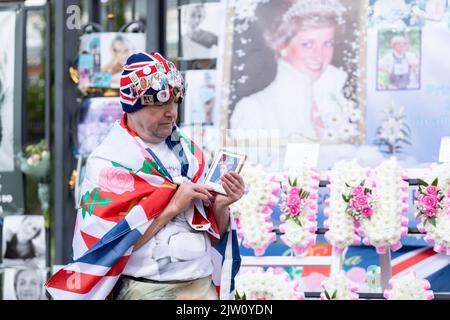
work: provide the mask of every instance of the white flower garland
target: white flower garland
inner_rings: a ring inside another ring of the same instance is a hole
[[[298,283],[289,279],[289,275],[282,269],[277,269],[269,268],[266,272],[261,268],[246,268],[239,272],[236,278],[236,292],[241,297],[245,294],[246,300],[304,300],[304,293],[297,291]]]
[[[276,195],[280,189],[279,185],[273,181],[275,179],[263,171],[262,166],[254,167],[246,164],[241,173],[247,189],[246,193],[239,201],[232,205],[232,209],[235,214],[238,230],[238,235],[244,239],[242,243],[245,247],[252,248],[257,256],[263,255],[267,247],[276,240],[276,235],[273,231],[273,224],[271,220],[272,208],[278,201]]]
[[[433,291],[429,290],[430,288],[430,283],[426,280],[417,278],[414,272],[410,272],[409,274],[403,277],[396,279],[390,279],[389,284],[390,289],[384,291],[384,297],[389,300],[432,300],[434,297]]]
[[[448,255],[450,255],[450,163],[438,165],[433,164],[427,179],[430,184],[437,176],[438,180],[437,188],[443,191],[444,195],[444,199],[442,201],[444,205],[444,208],[438,209],[435,218],[435,227],[433,224],[429,223],[424,224],[424,216],[419,216],[420,223],[417,226],[420,232],[426,233],[424,240],[430,243],[434,243],[434,251],[439,252],[437,253],[443,252]]]
[[[357,229],[358,233],[363,237],[363,243],[366,245],[372,245],[376,247],[377,253],[384,253],[390,248],[394,251],[399,249],[403,246],[400,241],[401,237],[406,236],[408,231],[408,219],[406,215],[408,211],[408,182],[403,180],[408,178],[402,173],[402,169],[394,157],[382,162],[373,172],[373,180],[377,186],[373,189],[376,202],[374,213],[369,219],[361,220],[361,227]]]
[[[360,238],[355,232],[353,217],[346,213],[347,205],[342,196],[348,188],[345,183],[353,186],[359,184],[366,174],[363,168],[354,160],[350,161],[341,161],[336,163],[329,175],[330,187],[330,197],[324,203],[328,206],[324,209],[324,213],[327,218],[324,222],[324,226],[329,230],[325,234],[325,238],[333,247],[338,252],[342,252],[346,247],[360,243]]]
[[[291,247],[295,254],[302,254],[315,243],[316,237],[317,223],[316,218],[318,207],[317,203],[320,178],[319,174],[315,170],[311,169],[306,164],[291,171],[284,177],[283,184],[283,190],[281,207],[284,208],[283,213],[280,217],[281,223],[279,229],[282,234],[281,239],[287,246]],[[307,196],[302,200],[305,204],[304,208],[295,213],[295,220],[291,219],[292,215],[287,207],[289,204],[289,191],[292,190],[289,181],[296,184],[296,189],[300,189],[302,192],[306,192]]]
[[[340,271],[339,273],[322,282],[322,286],[324,290],[320,295],[321,300],[356,300],[360,297],[357,293],[358,285],[349,279],[347,277],[343,271]]]

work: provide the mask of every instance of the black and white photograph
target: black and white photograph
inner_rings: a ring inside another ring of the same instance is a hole
[[[222,149],[218,154],[210,168],[208,173],[205,179],[205,184],[213,187],[215,191],[219,193],[226,194],[225,190],[222,186],[221,177],[227,173],[232,172],[239,173],[244,163],[246,157],[247,156],[224,151]]]
[[[186,82],[190,84],[186,89],[186,97],[184,101],[184,124],[189,125],[199,124],[206,125],[213,125],[218,123],[218,114],[216,106],[215,108],[216,82],[216,70],[189,70],[185,72],[185,76]]]
[[[220,28],[221,15],[220,13],[221,3],[196,3],[181,6],[180,12],[181,18],[181,36],[182,52],[181,56],[185,59],[191,60],[196,59],[213,59],[217,57],[217,52],[219,39],[218,32]]]
[[[31,268],[6,268],[3,277],[3,300],[47,300],[44,287],[44,284],[47,278],[47,274],[46,270]]]
[[[0,11],[0,23],[2,27],[0,29],[0,41],[9,45],[0,47],[0,172],[14,171],[14,130],[13,126],[14,122],[14,88],[15,46],[15,37],[16,15],[14,11]]]
[[[4,217],[2,239],[2,255],[3,259],[2,263],[3,267],[20,266],[24,266],[36,268],[44,268],[46,260],[46,250],[44,217],[36,215],[16,215]]]

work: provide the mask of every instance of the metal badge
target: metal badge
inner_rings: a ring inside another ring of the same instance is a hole
[[[170,61],[167,61],[168,66],[170,70],[176,70],[176,67],[174,63]]]
[[[162,102],[163,103],[167,102],[170,98],[170,94],[168,90],[162,90],[157,93],[157,97],[158,101]]]
[[[134,72],[129,75],[129,76],[134,85],[137,85],[139,82],[139,78]]]
[[[166,70],[164,66],[161,62],[159,62],[155,64],[157,71],[162,73],[165,74],[166,72]]]

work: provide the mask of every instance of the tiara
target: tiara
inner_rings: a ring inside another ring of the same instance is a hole
[[[341,20],[342,16],[342,13],[346,11],[345,7],[337,0],[302,0],[298,1],[291,6],[283,16],[282,19],[284,22],[288,22],[295,17],[307,15],[315,13],[328,14],[332,14],[337,16],[338,20]]]

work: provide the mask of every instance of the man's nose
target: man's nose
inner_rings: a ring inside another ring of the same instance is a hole
[[[177,114],[177,110],[178,106],[176,103],[169,103],[166,108],[165,112],[165,116],[168,117],[172,118],[176,118]]]

